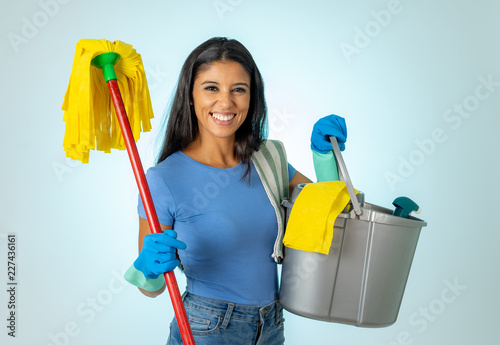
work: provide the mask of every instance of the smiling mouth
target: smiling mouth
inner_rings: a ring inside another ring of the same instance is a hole
[[[229,121],[233,119],[236,115],[237,114],[223,115],[225,114],[215,113],[210,113],[211,116],[218,120],[223,121]]]

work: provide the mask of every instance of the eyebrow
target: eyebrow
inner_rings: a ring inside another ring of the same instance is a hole
[[[219,85],[219,83],[218,82],[207,80],[209,81],[205,81],[201,83],[201,85],[208,84],[214,84]],[[235,86],[241,86],[239,85],[245,86],[249,88],[249,85],[247,83],[241,82],[240,83],[236,83],[232,85]]]

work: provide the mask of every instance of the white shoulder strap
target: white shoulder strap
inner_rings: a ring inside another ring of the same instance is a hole
[[[253,154],[252,159],[261,180],[268,196],[275,210],[278,223],[278,232],[274,247],[273,255],[272,256],[276,262],[281,263],[283,256],[283,240],[285,225],[285,211],[281,204],[283,200],[287,200],[289,196],[288,169],[288,163],[285,150],[283,145],[280,141],[274,140],[265,140],[258,151]]]

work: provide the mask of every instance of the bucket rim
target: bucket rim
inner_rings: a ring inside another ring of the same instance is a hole
[[[337,218],[350,219],[358,219],[364,221],[377,223],[382,224],[405,227],[414,228],[421,228],[427,226],[427,222],[423,220],[413,216],[409,216],[409,218],[404,218],[397,216],[392,215],[392,210],[387,208],[366,202],[361,204],[361,213],[359,216],[355,214],[354,209],[347,213],[340,213]]]

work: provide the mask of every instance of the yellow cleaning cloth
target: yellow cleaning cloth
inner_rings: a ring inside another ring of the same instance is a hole
[[[328,255],[333,237],[333,227],[335,220],[339,214],[347,205],[350,199],[345,183],[340,181],[329,181],[327,182],[322,182],[306,184],[295,201],[288,221],[284,239],[284,245],[294,249],[311,252],[316,252]]]
[[[81,39],[77,44],[73,64],[72,71],[62,107],[66,127],[63,145],[67,157],[87,163],[89,159],[89,149],[95,149],[109,153],[112,148],[122,150],[126,148],[108,89],[101,70],[91,65],[91,60],[98,55],[107,52],[117,52],[121,57],[114,66],[117,77],[117,81],[135,140],[139,140],[141,129],[145,132],[151,129],[150,119],[153,118],[153,114],[149,91],[141,57],[132,46],[120,41],[111,42],[106,40]]]

